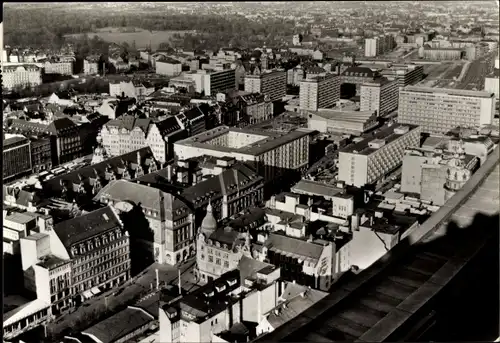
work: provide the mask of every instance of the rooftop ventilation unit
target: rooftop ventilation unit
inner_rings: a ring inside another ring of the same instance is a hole
[[[382,139],[375,139],[372,141],[368,143],[369,147],[373,149],[378,149],[385,145],[386,143],[386,141]]]
[[[394,133],[396,134],[400,134],[401,135],[406,133],[409,132],[409,127],[407,126],[401,126],[399,127],[394,129]]]

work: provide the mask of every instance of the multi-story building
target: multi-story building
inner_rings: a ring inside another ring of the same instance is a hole
[[[239,96],[238,102],[239,114],[238,126],[243,127],[247,125],[251,125],[260,123],[270,119],[273,117],[273,105],[269,97],[269,96],[257,93],[250,94]]]
[[[237,269],[226,273],[216,280],[205,285],[186,296],[175,299],[169,302],[161,302],[159,318],[160,326],[160,341],[184,343],[193,342],[215,342],[250,341],[254,336],[246,329],[241,331],[244,322],[256,326],[278,305],[279,297],[282,293],[279,280],[280,276],[280,269],[266,263],[244,258]]]
[[[110,96],[117,97],[122,97],[124,96],[132,98],[138,98],[147,96],[155,91],[154,87],[147,82],[143,82],[131,81],[127,82],[119,81],[117,82],[110,82],[109,86],[110,88]]]
[[[194,215],[191,209],[184,201],[172,194],[141,184],[124,180],[116,180],[111,182],[106,186],[95,196],[94,200],[102,204],[108,204],[120,213],[125,228],[129,230],[132,242],[138,249],[137,259],[142,259],[146,262],[154,262],[173,265],[185,260],[195,254],[195,236]]]
[[[325,76],[313,77],[308,77],[300,82],[300,94],[299,92],[300,106],[300,110],[310,110],[315,111],[321,108],[326,108],[334,106],[340,99],[340,76],[329,74]]]
[[[176,116],[170,117],[158,122],[154,122],[150,119],[138,119],[132,116],[126,115],[105,124],[101,130],[101,135],[104,147],[110,156],[118,156],[138,149],[145,146],[150,146],[153,152],[155,159],[162,163],[164,163],[173,157],[173,147],[172,145],[175,141],[186,137],[184,126]]]
[[[441,206],[457,191],[467,182],[474,171],[479,167],[479,159],[474,156],[464,154],[464,150],[460,148],[458,155],[454,152],[432,149],[410,148],[405,151],[403,163],[401,182],[401,192],[417,195],[423,200],[431,201],[436,205]]]
[[[363,140],[339,151],[339,163],[338,180],[343,181],[348,185],[360,187],[373,184],[382,179],[389,173],[401,165],[405,149],[409,147],[419,147],[421,130],[419,126],[411,125],[394,124],[386,126]]]
[[[52,167],[52,154],[50,136],[44,136],[31,139],[31,162],[34,173],[38,173],[42,171],[50,170]]]
[[[84,59],[84,74],[87,75],[94,75],[98,74],[99,70],[98,66],[98,62],[97,60],[89,59]]]
[[[273,181],[287,171],[301,171],[307,168],[309,156],[309,138],[310,133],[299,129],[285,134],[281,133],[257,131],[222,126],[174,143],[175,155],[181,160],[186,160],[190,158],[205,155],[217,157],[233,156],[237,160],[249,162],[254,165],[258,173],[263,176],[266,182]]]
[[[31,173],[32,168],[31,159],[31,144],[29,139],[21,135],[12,135],[6,134],[3,141],[3,180],[8,181],[20,176],[22,176]]]
[[[198,70],[194,73],[189,73],[185,75],[189,77],[195,82],[195,88],[196,92],[200,93],[204,92],[206,96],[214,95],[220,92],[225,93],[237,89],[237,83],[236,79],[235,70],[233,69],[220,70],[218,71],[211,69],[206,69],[202,70]]]
[[[252,93],[260,93],[266,95],[268,95],[271,101],[281,101],[286,94],[287,75],[284,70],[267,70],[257,75],[245,75],[244,86],[244,91]]]
[[[421,47],[424,59],[435,60],[459,60],[463,58],[465,54],[464,49],[450,48],[435,48]]]
[[[185,77],[186,76],[179,76],[169,80],[169,87],[172,87],[184,89],[189,93],[194,93],[195,91],[195,83],[193,79]]]
[[[73,63],[71,62],[47,62],[42,65],[46,74],[53,74],[68,75],[72,75],[73,73]]]
[[[49,232],[52,254],[64,260],[71,260],[71,271],[65,282],[66,294],[71,294],[75,303],[81,302],[102,291],[98,287],[109,289],[130,279],[130,268],[131,268],[129,235],[126,231],[116,211],[112,207],[108,206],[75,218],[56,224],[53,231]]]
[[[396,80],[391,81],[384,78],[379,78],[371,82],[362,84],[360,90],[360,110],[372,112],[376,111],[378,116],[383,116],[388,114],[397,109],[398,105],[399,92],[398,81]]]
[[[365,57],[375,57],[379,55],[382,55],[392,50],[395,46],[395,41],[393,35],[380,35],[382,36],[371,38],[365,39]]]
[[[393,64],[390,68],[386,69],[381,72],[381,75],[385,77],[390,80],[397,80],[399,89],[405,87],[409,85],[415,85],[423,79],[423,65],[408,64],[410,65],[400,64]]]
[[[361,84],[372,81],[380,76],[378,72],[373,71],[369,68],[365,67],[349,67],[342,72],[341,77],[341,84],[354,84],[356,87],[356,92],[359,92]]]
[[[317,111],[307,111],[308,128],[312,130],[316,130],[323,133],[330,133],[349,134],[360,135],[378,126],[377,115],[374,111],[358,111],[331,109],[320,109]]]
[[[494,68],[496,69],[489,75],[485,78],[484,91],[492,93],[494,93],[497,100],[500,98],[500,71],[498,68]]]
[[[35,65],[29,64],[24,64],[22,65],[8,65],[2,67],[2,86],[6,89],[12,89],[16,87],[37,86],[42,84],[42,75],[41,68]]]
[[[157,59],[155,64],[156,74],[160,75],[171,76],[178,76],[182,71],[182,66],[181,62],[169,57],[162,56],[160,59]]]
[[[417,125],[421,126],[422,132],[433,134],[445,134],[456,127],[469,128],[479,128],[483,125],[491,124],[493,120],[495,111],[495,94],[482,91],[476,91],[408,86],[400,90],[398,112],[398,123]]]

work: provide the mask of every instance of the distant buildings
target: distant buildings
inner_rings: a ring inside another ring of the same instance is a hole
[[[206,96],[214,95],[220,92],[225,93],[237,89],[236,77],[234,69],[218,70],[220,71],[212,70],[197,70],[196,73],[188,73],[185,75],[195,81],[195,88],[196,92],[200,93],[204,92]]]
[[[7,134],[3,141],[3,147],[2,151],[3,155],[3,178],[4,182],[19,176],[25,175],[30,173],[32,169],[31,152],[31,146],[29,138],[19,135],[11,135]]]
[[[385,77],[390,80],[397,80],[399,89],[405,87],[409,85],[415,85],[423,79],[423,65],[412,65],[414,64],[407,65],[393,64],[390,68],[386,69],[381,72],[381,75]]]
[[[465,54],[464,49],[450,48],[437,48],[421,47],[419,53],[421,52],[421,54],[424,59],[435,60],[459,60],[463,58]]]
[[[339,76],[331,74],[313,78],[309,77],[300,82],[300,94],[299,92],[300,106],[300,110],[310,110],[315,111],[321,108],[328,108],[334,106],[340,99],[340,80]]]
[[[361,141],[353,145],[339,151],[339,163],[338,180],[357,187],[362,187],[366,185],[374,184],[383,178],[387,174],[396,169],[402,162],[405,149],[409,147],[419,147],[421,130],[419,127],[412,125],[392,124],[381,129],[371,137],[368,137]]]
[[[244,91],[252,93],[260,93],[269,96],[271,101],[281,101],[286,94],[287,75],[284,70],[273,70],[271,71],[264,71],[257,75],[245,75],[244,85]]]
[[[273,117],[273,105],[269,97],[265,95],[256,93],[251,94],[243,95],[239,97],[238,102],[238,106],[240,111],[239,116],[239,121],[238,126],[241,127],[246,126],[244,123],[248,125],[252,125],[260,123],[268,120]]]
[[[398,105],[399,89],[397,80],[390,81],[385,78],[380,78],[373,81],[361,84],[360,101],[360,111],[376,111],[378,116],[384,116],[392,112],[397,109]]]
[[[73,62],[48,62],[48,61],[43,64],[43,68],[44,68],[46,74],[52,74],[69,75],[73,75]]]
[[[173,142],[186,137],[186,133],[183,125],[176,116],[172,116],[164,120],[158,122],[154,122],[150,119],[138,119],[132,116],[126,115],[107,123],[102,127],[101,132],[104,147],[110,156],[118,156],[135,150],[145,146],[150,146],[153,152],[154,156],[159,162],[164,163],[173,157]]]
[[[177,76],[181,74],[182,72],[182,66],[181,62],[169,57],[166,57],[162,56],[162,57],[156,60],[155,64],[156,74],[160,75],[171,76]]]
[[[369,68],[363,67],[350,67],[342,72],[341,77],[341,84],[354,84],[356,87],[356,92],[359,92],[361,84],[372,81],[379,77],[379,73],[373,71]]]
[[[134,81],[125,82],[121,81],[122,82],[110,82],[109,86],[110,88],[110,96],[115,97],[121,97],[125,96],[126,97],[135,98],[144,97],[154,92],[155,90],[153,86],[146,82],[141,83]]]
[[[365,57],[375,57],[386,53],[394,49],[395,45],[395,38],[391,35],[382,35],[378,37],[370,38],[365,39]]]
[[[2,67],[2,86],[6,89],[12,89],[17,87],[36,86],[42,84],[42,72],[40,68],[33,64],[25,64],[21,65],[10,65]]]
[[[84,59],[84,70],[83,70],[85,75],[94,75],[98,74],[99,71],[98,62],[94,60]]]
[[[420,125],[423,132],[433,134],[445,134],[456,127],[469,128],[479,128],[483,125],[491,124],[495,113],[495,103],[494,94],[481,91],[473,91],[449,89],[408,86],[400,90],[399,98],[398,117],[398,122],[404,124]]]

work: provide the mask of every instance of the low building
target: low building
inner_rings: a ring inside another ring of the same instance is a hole
[[[493,72],[485,78],[484,90],[487,92],[494,93],[497,100],[500,98],[500,70],[496,67]]]
[[[178,76],[182,71],[182,66],[181,62],[169,57],[162,56],[162,57],[156,60],[155,65],[156,74],[160,75],[171,76]]]
[[[21,135],[12,135],[6,134],[3,143],[3,182],[11,180],[17,177],[23,176],[31,173],[32,169],[31,156],[31,143],[29,139]]]
[[[459,60],[463,58],[465,54],[464,49],[458,48],[460,49],[454,48],[436,48],[422,47],[423,53],[423,58],[430,60]]]
[[[374,184],[386,176],[385,175],[399,167],[402,163],[405,149],[411,147],[419,147],[421,130],[420,127],[412,125],[392,124],[393,125],[383,127],[372,135],[353,145],[339,151],[339,164],[338,180],[357,187],[362,187],[366,185]]]
[[[336,133],[360,135],[378,126],[377,116],[376,112],[372,110],[362,111],[355,111],[335,109],[320,109],[316,111],[306,111],[309,129],[318,131],[324,133]]]
[[[256,93],[251,94],[243,95],[239,97],[238,106],[240,112],[239,115],[239,121],[238,126],[243,127],[247,125],[252,125],[260,123],[268,120],[273,117],[273,105],[269,97],[265,95]]]
[[[153,86],[146,82],[128,81],[130,82],[117,81],[119,82],[109,82],[110,89],[109,94],[113,97],[119,97],[140,98],[145,97],[150,94],[154,92],[155,90]]]

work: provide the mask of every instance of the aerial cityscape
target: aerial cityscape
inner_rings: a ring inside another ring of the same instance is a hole
[[[3,123],[3,343],[215,343],[280,342],[499,341],[500,125],[499,119],[500,73],[499,56],[500,18],[498,1],[286,1],[278,2],[243,2],[5,3],[1,59]]]

